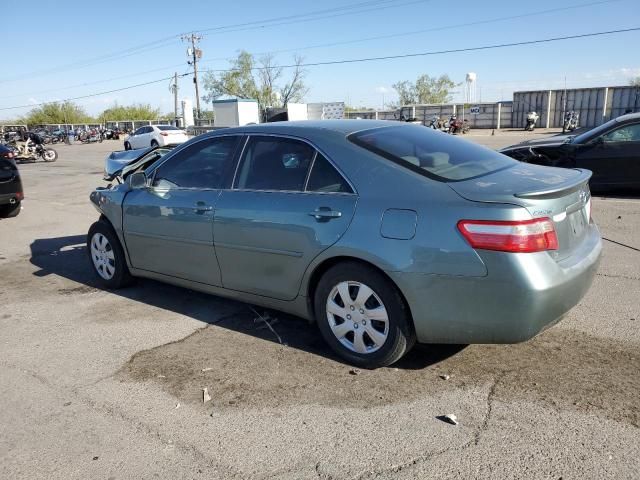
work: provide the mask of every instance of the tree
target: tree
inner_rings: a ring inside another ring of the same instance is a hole
[[[399,95],[399,106],[413,104],[437,104],[450,102],[452,98],[450,94],[451,89],[458,85],[445,74],[437,78],[424,74],[417,78],[415,83],[406,80],[398,82],[392,86]]]
[[[135,104],[127,106],[119,106],[116,101],[113,106],[103,111],[98,118],[101,122],[125,120],[154,120],[158,119],[160,115],[160,111],[158,108],[154,108],[149,104]]]
[[[19,119],[20,123],[28,125],[58,124],[73,123],[87,123],[93,121],[83,108],[74,103],[69,101],[46,103],[41,106],[34,108],[25,116]]]
[[[204,76],[203,86],[207,93],[202,99],[208,102],[224,96],[230,96],[245,99],[256,99],[261,109],[268,106],[285,107],[288,103],[301,101],[307,92],[304,82],[305,72],[302,68],[302,57],[294,56],[293,72],[288,81],[281,84],[284,68],[276,64],[272,55],[265,55],[257,61],[252,54],[242,50],[236,59],[232,60],[230,69],[217,75],[209,73]]]
[[[630,86],[635,87],[640,87],[640,76],[638,76],[630,80]]]

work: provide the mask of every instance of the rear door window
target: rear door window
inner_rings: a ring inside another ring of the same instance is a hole
[[[440,181],[459,181],[479,177],[518,164],[515,160],[492,150],[453,136],[415,125],[396,126],[377,128],[354,133],[348,137],[350,141],[360,146],[408,169]]]

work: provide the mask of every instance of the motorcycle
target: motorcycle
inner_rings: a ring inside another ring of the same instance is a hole
[[[95,129],[90,129],[92,130],[82,132],[79,138],[81,142],[86,144],[89,143],[102,143],[103,138],[101,133]]]
[[[444,132],[448,132],[448,128],[444,124],[447,123],[440,119],[441,118],[437,115],[433,115],[435,116],[432,116],[427,127],[436,130]]]
[[[16,160],[20,162],[24,162],[28,161],[35,162],[40,158],[46,162],[55,162],[58,157],[58,153],[53,148],[45,148],[43,145],[43,140],[37,135],[32,133],[27,136],[27,141],[16,141],[12,142],[11,146],[16,156]]]
[[[448,125],[448,133],[453,134],[461,133],[464,134],[468,133],[470,131],[470,127],[467,120],[462,121],[462,120],[457,119],[456,115],[452,115],[449,120]]]
[[[534,131],[536,122],[539,118],[539,115],[534,111],[527,113],[527,119],[526,124],[524,128],[525,131]]]
[[[572,110],[572,111],[565,113],[564,121],[563,126],[563,133],[566,133],[568,131],[573,131],[578,128],[579,118],[579,114]]]

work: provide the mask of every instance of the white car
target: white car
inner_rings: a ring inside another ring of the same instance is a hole
[[[174,145],[186,142],[189,138],[185,131],[173,126],[167,125],[150,125],[141,127],[136,130],[125,138],[124,145],[125,150],[144,148],[158,146]]]

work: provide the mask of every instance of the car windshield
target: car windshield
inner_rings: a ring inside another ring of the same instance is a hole
[[[162,125],[160,125],[156,127],[161,131],[172,130],[180,130],[180,129],[174,126]]]
[[[386,127],[367,130],[350,135],[349,140],[362,147],[409,169],[438,180],[447,181],[460,181],[482,176],[518,164],[516,161],[492,150],[455,137],[420,126],[403,125],[396,127]]]

